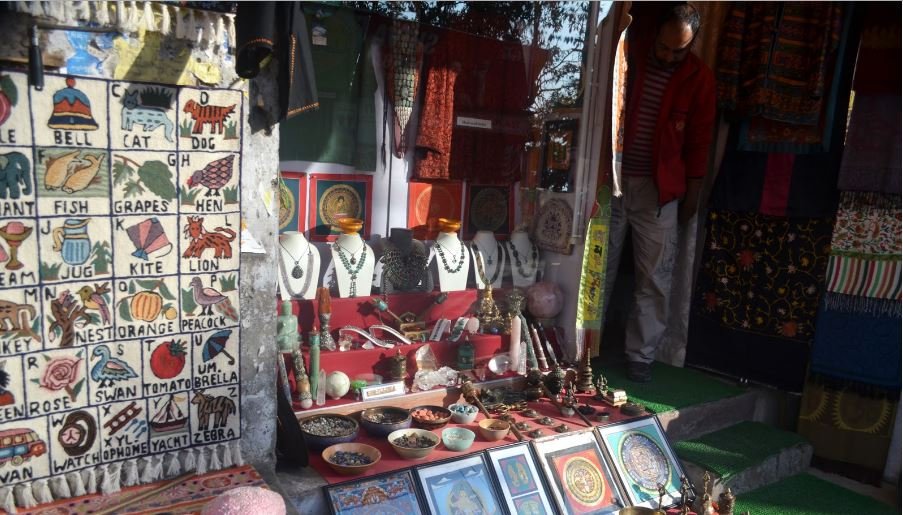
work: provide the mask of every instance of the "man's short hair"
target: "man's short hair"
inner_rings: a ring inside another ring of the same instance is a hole
[[[676,22],[689,25],[694,35],[697,34],[701,23],[701,18],[697,9],[691,4],[687,2],[672,2],[663,8],[658,27],[660,28],[670,22]]]

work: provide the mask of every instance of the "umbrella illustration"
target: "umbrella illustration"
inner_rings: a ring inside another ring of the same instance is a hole
[[[205,343],[202,353],[202,358],[205,363],[210,361],[221,353],[225,355],[229,358],[229,365],[234,365],[235,361],[234,357],[228,353],[225,349],[226,344],[229,337],[232,333],[232,330],[225,329],[227,330],[221,330],[211,335]]]
[[[163,226],[156,217],[145,220],[126,229],[128,235],[136,250],[131,254],[135,257],[149,261],[149,255],[162,249],[166,248],[165,253],[158,257],[163,257],[171,251],[173,247],[164,231]]]

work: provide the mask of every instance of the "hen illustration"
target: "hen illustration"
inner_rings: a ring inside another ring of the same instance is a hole
[[[230,155],[224,158],[216,160],[208,164],[205,168],[195,171],[186,183],[191,189],[197,185],[203,185],[209,189],[205,196],[219,195],[219,189],[226,185],[233,175],[233,167],[234,155]]]

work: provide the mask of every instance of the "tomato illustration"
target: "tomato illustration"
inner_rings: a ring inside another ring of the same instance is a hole
[[[184,368],[186,361],[186,343],[173,340],[173,341],[162,343],[155,348],[151,355],[150,366],[153,373],[160,379],[169,379],[179,375]]]

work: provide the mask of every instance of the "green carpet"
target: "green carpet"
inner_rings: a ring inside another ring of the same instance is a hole
[[[703,436],[698,439],[674,443],[673,448],[681,460],[691,462],[712,472],[718,477],[726,480],[740,472],[760,463],[769,457],[779,453],[781,449],[804,443],[805,439],[795,433],[779,430],[762,423],[752,422],[743,422],[736,425]]]
[[[604,374],[611,388],[620,388],[626,390],[630,400],[643,405],[652,413],[661,413],[744,394],[744,389],[724,383],[696,370],[671,366],[663,363],[655,362],[652,368],[652,383],[637,383],[628,380],[626,376],[626,362],[594,359],[592,365],[595,375]]]
[[[739,496],[733,513],[749,512],[753,515],[865,515],[898,514],[897,510],[876,500],[846,489],[808,474],[801,474]]]

